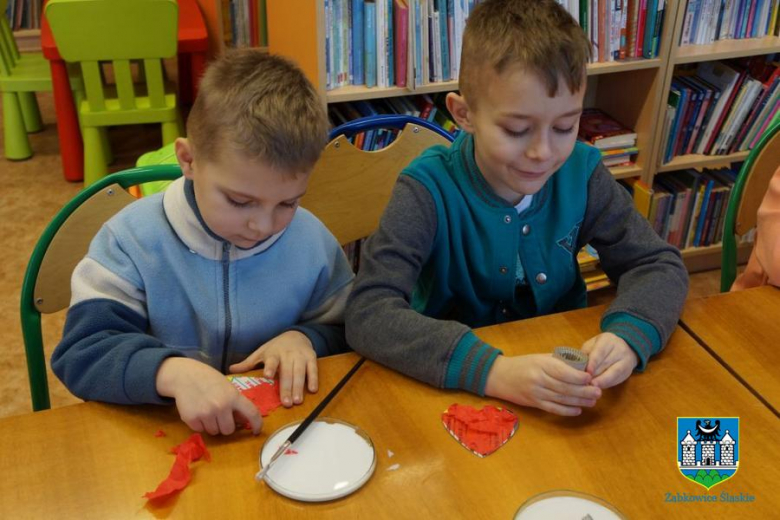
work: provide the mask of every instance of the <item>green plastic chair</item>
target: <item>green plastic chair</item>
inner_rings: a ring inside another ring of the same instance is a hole
[[[107,176],[87,187],[61,209],[45,229],[34,249],[27,267],[21,293],[21,322],[26,354],[33,412],[50,408],[50,402],[40,314],[57,312],[69,306],[71,294],[71,275],[77,264],[86,254],[91,241],[103,224],[124,207],[135,200],[126,190],[141,183],[154,181],[173,180],[181,176],[181,171],[177,164],[132,169]]]
[[[8,0],[0,0],[0,89],[2,93],[5,158],[11,160],[24,160],[30,158],[33,154],[27,134],[41,131],[43,127],[35,93],[53,90],[48,62],[40,52],[20,54],[5,14]],[[71,87],[77,90],[82,89],[80,80],[74,75],[71,79]]]
[[[737,270],[737,237],[745,234],[756,226],[758,209],[768,188],[772,176],[780,164],[780,121],[777,121],[765,131],[756,145],[749,154],[738,175],[730,196],[724,226],[721,268],[721,292],[728,292],[736,278]]]
[[[87,98],[77,104],[83,135],[85,164],[84,181],[86,186],[106,175],[110,154],[106,131],[106,127],[135,124],[162,123],[163,144],[171,143],[183,133],[174,86],[165,81],[162,60],[177,55],[178,6],[174,0],[49,0],[44,9],[61,56],[67,61],[79,63],[83,75]],[[112,65],[115,85],[108,84],[103,77],[102,68],[106,62]],[[139,84],[133,83],[132,61],[141,62]]]

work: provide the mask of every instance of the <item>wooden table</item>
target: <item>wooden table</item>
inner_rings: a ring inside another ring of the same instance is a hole
[[[43,55],[49,60],[52,78],[52,85],[64,178],[70,182],[82,181],[84,166],[83,145],[78,118],[78,112],[70,86],[67,65],[60,55],[46,17],[44,8],[41,21],[41,44]],[[206,55],[208,48],[208,36],[205,23],[196,0],[177,0],[179,8],[178,13],[178,63],[179,103],[186,104],[193,102],[197,92],[197,84],[205,69]]]
[[[141,496],[168,474],[173,457],[166,452],[190,434],[170,407],[127,407],[90,403],[0,420],[0,454],[4,476],[0,482],[0,518],[266,518],[466,518],[509,519],[530,496],[549,490],[564,488],[593,494],[611,502],[630,518],[770,518],[780,506],[775,484],[780,478],[777,418],[684,331],[677,330],[665,352],[652,361],[647,372],[608,392],[594,409],[577,418],[559,418],[540,411],[512,406],[521,419],[516,437],[495,453],[482,460],[457,444],[441,426],[440,415],[452,402],[480,406],[497,401],[460,392],[436,390],[370,362],[362,367],[327,409],[325,414],[357,424],[369,433],[379,454],[376,473],[356,494],[330,503],[308,504],[288,500],[253,480],[259,450],[269,433],[310,411],[318,401],[310,395],[302,406],[270,414],[259,438],[244,432],[230,438],[205,438],[213,461],[196,463],[192,483],[165,506],[152,507]],[[705,494],[705,489],[682,477],[676,465],[677,416],[741,416],[740,472],[707,494],[748,494],[756,498],[752,503],[665,503],[667,493]],[[511,353],[550,351],[555,344],[578,345],[596,332],[601,307],[478,330],[479,336]],[[357,356],[350,354],[321,360],[321,398],[353,364]],[[157,439],[153,433],[161,427],[169,436]]]
[[[780,336],[780,289],[771,285],[737,292],[720,294],[715,296],[690,301],[686,303],[682,319],[684,326],[718,359],[777,414],[780,409]]]

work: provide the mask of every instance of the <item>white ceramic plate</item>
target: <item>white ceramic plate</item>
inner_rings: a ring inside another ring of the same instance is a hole
[[[515,520],[547,520],[552,519],[569,520],[625,520],[625,518],[615,507],[603,500],[594,496],[574,491],[564,490],[557,490],[540,494],[531,498],[520,507],[515,516]]]
[[[349,495],[364,485],[373,473],[376,466],[376,453],[370,438],[362,429],[350,424],[333,418],[319,418],[310,425],[291,447],[296,453],[282,455],[272,466],[264,478],[266,484],[282,495],[297,500],[309,502],[327,501]],[[260,466],[264,467],[301,421],[281,427],[267,439],[260,453]]]

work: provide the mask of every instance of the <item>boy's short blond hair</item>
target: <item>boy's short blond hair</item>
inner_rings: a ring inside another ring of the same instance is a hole
[[[198,95],[187,121],[187,133],[199,160],[217,161],[225,148],[248,159],[258,160],[280,170],[298,173],[309,171],[317,161],[327,141],[328,121],[319,95],[300,69],[286,59],[261,52],[255,49],[229,50],[209,66],[201,81]]]
[[[510,67],[517,66],[537,74],[544,83],[551,98],[558,92],[559,80],[563,79],[572,93],[579,91],[583,85],[586,67],[592,53],[590,41],[583,30],[565,9],[554,0],[488,0],[477,6],[468,19],[463,38],[459,83],[461,93],[472,108],[476,106],[480,90],[485,87],[486,72],[492,72],[500,75]]]

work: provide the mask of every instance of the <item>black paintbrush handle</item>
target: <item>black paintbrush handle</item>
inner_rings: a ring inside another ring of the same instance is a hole
[[[297,439],[318,416],[352,376],[360,367],[365,362],[365,358],[361,356],[361,358],[331,391],[293,432],[287,440],[290,444],[294,443]]]

